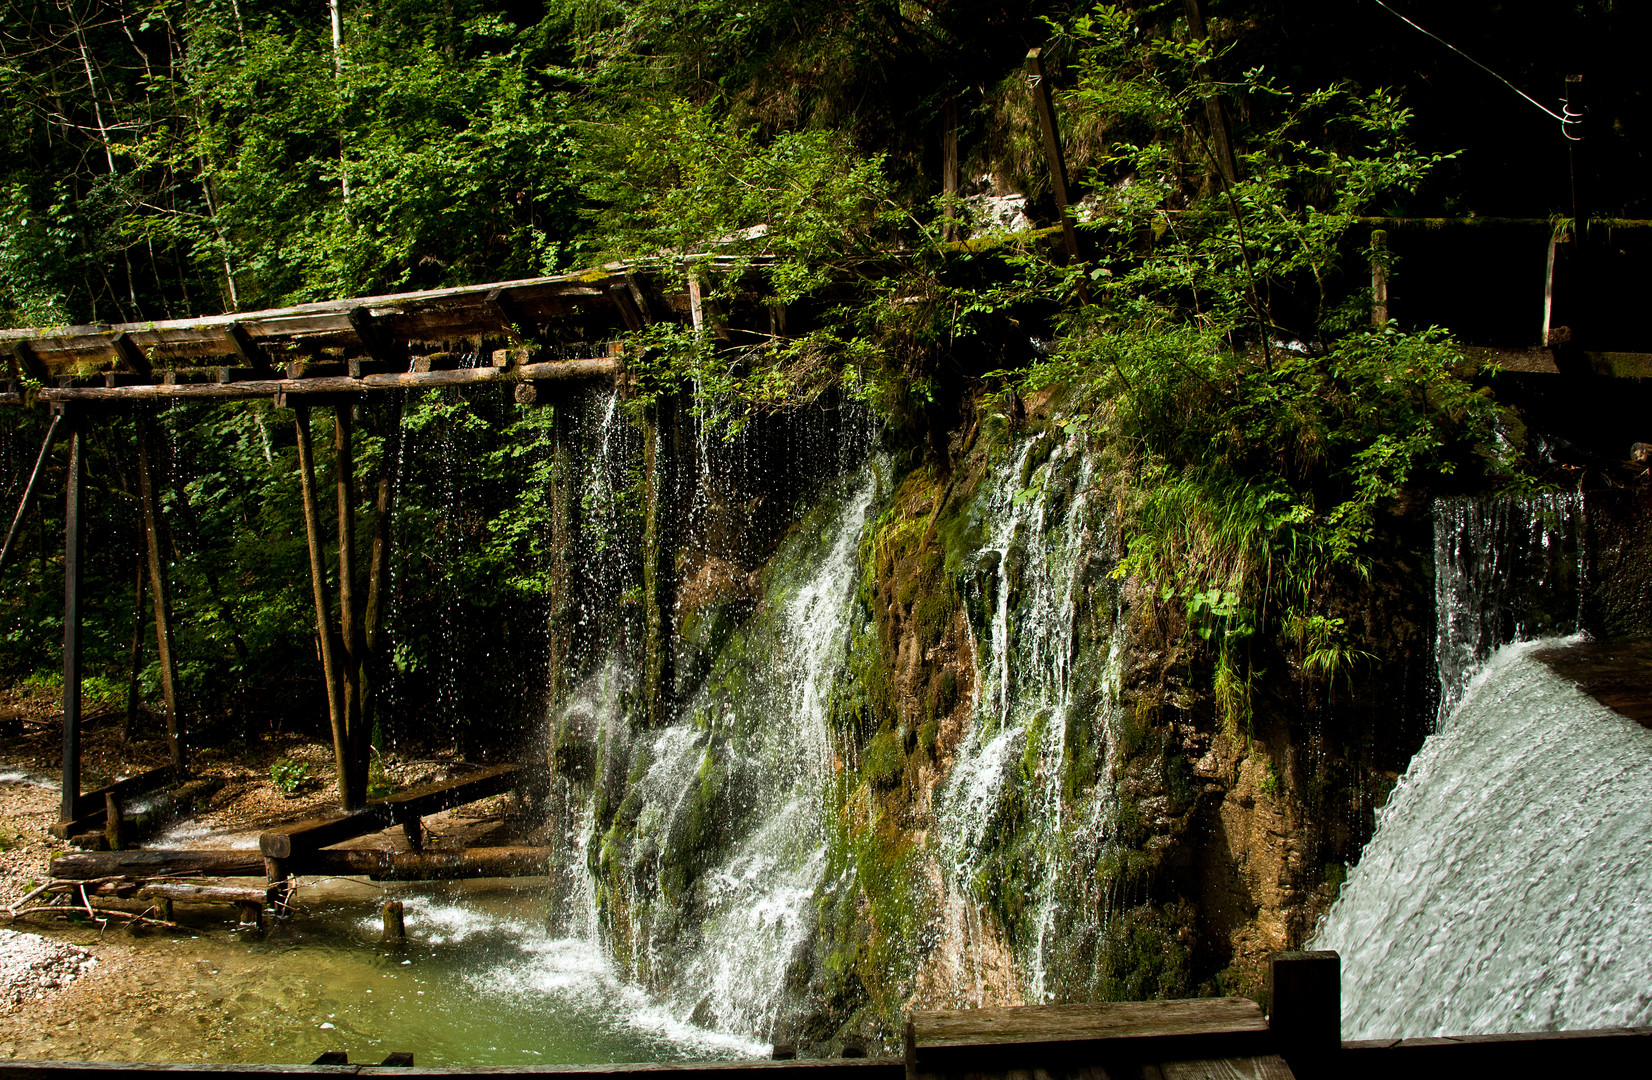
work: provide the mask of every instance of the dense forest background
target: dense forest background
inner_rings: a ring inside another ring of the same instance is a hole
[[[1139,503],[1133,569],[1163,575],[1184,552],[1167,522],[1208,519],[1207,541],[1243,553],[1171,588],[1221,613],[1216,642],[1246,638],[1276,604],[1304,659],[1357,653],[1314,599],[1367,554],[1379,506],[1424,472],[1462,484],[1526,482],[1519,463],[1486,449],[1491,408],[1471,392],[1450,337],[1410,325],[1384,339],[1355,333],[1360,245],[1348,232],[1355,214],[1569,217],[1579,192],[1596,214],[1650,217],[1648,95],[1638,53],[1652,28],[1652,11],[1611,0],[1393,5],[1554,109],[1570,74],[1583,74],[1589,104],[1582,143],[1498,81],[1372,1],[1218,0],[1207,5],[1208,45],[1190,35],[1182,4],[712,2],[708,0],[339,3],[336,31],[326,6],[260,0],[7,0],[0,17],[0,326],[35,326],[152,320],[544,274],[743,237],[774,297],[816,312],[808,332],[758,363],[716,363],[698,343],[659,340],[639,401],[692,375],[749,411],[810,399],[829,380],[865,397],[917,463],[933,456],[976,394],[1060,387],[1155,496]],[[406,431],[393,682],[381,706],[508,725],[542,708],[550,415],[479,393],[425,398],[364,415],[360,489],[377,471],[392,425]],[[320,719],[290,415],[259,405],[174,407],[162,413],[185,683],[198,714]],[[943,118],[956,114],[966,187],[1027,194],[1036,224],[1054,222],[1047,171],[1020,64],[1029,47],[1044,46],[1078,189],[1102,209],[1084,230],[1092,258],[1075,268],[1036,242],[983,253],[949,247],[940,238]],[[94,439],[88,660],[96,694],[123,697],[139,539],[127,421],[112,421]],[[61,508],[45,499],[0,587],[0,665],[13,679],[54,679]],[[1200,146],[1208,77],[1231,115],[1242,177],[1228,185]],[[15,500],[46,425],[40,414],[6,416],[0,475]],[[1140,227],[1164,208],[1211,213],[1227,223],[1141,251]],[[1270,551],[1312,551],[1292,598],[1247,583]],[[1274,360],[1278,340],[1315,342],[1302,361]],[[1099,294],[1089,316],[1070,308],[1081,279]],[[894,317],[889,297],[924,297]]]

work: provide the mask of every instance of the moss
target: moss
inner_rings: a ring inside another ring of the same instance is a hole
[[[904,773],[905,759],[902,747],[903,740],[893,730],[885,730],[872,739],[862,752],[861,762],[863,775],[874,787],[887,789],[896,786]]]
[[[918,730],[918,748],[923,755],[930,758],[934,757],[938,736],[938,723],[933,719],[926,721]]]

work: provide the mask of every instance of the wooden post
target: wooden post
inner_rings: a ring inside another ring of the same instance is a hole
[[[166,548],[163,537],[164,525],[159,510],[151,450],[152,436],[152,417],[147,410],[139,412],[136,418],[140,497],[144,519],[148,568],[167,732],[172,764],[180,767],[186,764],[187,757],[179,708],[178,673],[174,644],[169,587],[163,553]]]
[[[105,835],[110,851],[119,851],[124,849],[124,815],[120,800],[114,793],[106,793],[105,798]]]
[[[69,423],[69,440],[65,503],[65,554],[62,751],[60,820],[67,822],[75,819],[80,792],[80,759],[81,671],[82,655],[80,595],[82,583],[84,489],[84,417],[64,411]]]
[[[956,240],[958,235],[958,195],[960,187],[958,129],[959,125],[956,95],[948,95],[943,108],[942,184],[943,188],[943,240],[950,242]]]
[[[1210,135],[1211,148],[1217,170],[1228,186],[1236,182],[1237,171],[1225,109],[1213,89],[1214,82],[1208,65],[1200,62],[1195,69],[1196,78],[1207,89],[1203,95]],[[1199,0],[1183,0],[1184,12],[1188,21],[1190,35],[1195,41],[1208,41],[1208,32]]]
[[[374,704],[376,690],[387,677],[389,665],[380,648],[380,636],[383,620],[384,598],[388,590],[395,489],[398,481],[401,452],[401,434],[405,394],[398,394],[389,410],[374,504],[374,533],[370,556],[368,588],[362,627],[364,650],[361,679],[362,713],[367,732],[371,733],[377,708]]]
[[[338,580],[340,623],[343,657],[341,686],[349,781],[346,809],[358,809],[366,805],[367,748],[368,744],[362,709],[362,665],[365,651],[361,622],[361,603],[356,587],[356,571],[354,553],[355,521],[352,405],[338,404],[334,410],[335,461],[338,525]]]
[[[1581,120],[1587,112],[1584,76],[1571,74],[1565,78],[1565,112],[1567,116],[1580,118],[1578,123],[1563,126],[1567,138],[1569,173],[1572,203],[1572,243],[1570,253],[1569,287],[1563,294],[1564,307],[1569,334],[1558,344],[1571,347],[1570,363],[1564,364],[1557,357],[1557,366],[1563,369],[1586,369],[1586,364],[1579,363],[1577,349],[1589,347],[1588,339],[1594,323],[1592,307],[1595,290],[1593,278],[1596,261],[1593,256],[1589,222],[1592,211],[1592,197],[1585,140],[1586,123]]]
[[[129,743],[135,739],[140,706],[139,679],[142,652],[144,591],[144,584],[147,567],[145,554],[140,549],[136,563],[133,622],[130,650],[129,679],[123,734],[123,740]]]
[[[405,941],[406,937],[403,902],[399,900],[387,900],[382,907],[383,939],[386,943],[396,943]]]
[[[1041,58],[1041,49],[1035,48],[1027,52],[1026,63],[1028,83],[1035,109],[1039,117],[1047,159],[1051,174],[1053,194],[1056,202],[1069,262],[1075,264],[1080,261],[1078,239],[1069,208],[1069,196],[1066,167],[1055,118],[1052,99]],[[1089,305],[1090,299],[1086,283],[1081,277],[1076,285],[1081,304]]]
[[[1388,264],[1387,235],[1385,230],[1376,229],[1372,231],[1370,252],[1372,289],[1372,327],[1379,329],[1386,327],[1389,320],[1388,295]]]
[[[350,801],[351,790],[348,766],[348,749],[338,670],[339,664],[331,618],[320,526],[308,406],[298,403],[294,408],[307,540],[310,562],[319,647],[327,693],[335,756],[335,764],[340,800],[345,810],[357,809]]]
[[[1278,954],[1271,958],[1269,968],[1269,1026],[1276,1037],[1280,1052],[1297,1076],[1305,1078],[1327,1075],[1341,1044],[1340,1019],[1340,957],[1335,951],[1292,951]]]

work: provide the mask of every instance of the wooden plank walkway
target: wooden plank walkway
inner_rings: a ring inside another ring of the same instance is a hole
[[[905,1030],[907,1080],[1176,1080],[1197,1080],[1202,1077],[1259,1080],[1294,1080],[1291,1070],[1277,1054],[1278,1042],[1259,1006],[1248,998],[1223,998],[923,1011],[912,1012]]]

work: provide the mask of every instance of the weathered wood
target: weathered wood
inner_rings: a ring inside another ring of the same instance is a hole
[[[165,552],[164,525],[160,512],[153,458],[153,416],[141,411],[135,421],[138,456],[139,483],[146,542],[146,550],[166,727],[171,761],[174,766],[183,767],[187,760],[180,709],[179,680]]]
[[[153,378],[152,366],[148,357],[133,339],[129,332],[122,331],[113,335],[110,340],[110,344],[117,358],[130,373],[137,375],[147,381]]]
[[[111,792],[105,796],[106,807],[105,814],[105,834],[108,847],[110,851],[120,851],[125,847],[124,826],[124,817],[120,800]]]
[[[65,563],[63,629],[63,700],[60,819],[66,822],[74,818],[80,793],[81,771],[80,748],[82,639],[80,595],[82,586],[82,555],[85,547],[82,531],[84,504],[84,418],[72,415],[69,419],[69,449],[65,499]]]
[[[1205,999],[912,1012],[906,1030],[908,1077],[922,1073],[995,1071],[1031,1060],[1052,1063],[1117,1059],[1140,1061],[1245,1057],[1273,1053],[1273,1037],[1259,1007],[1247,998]]]
[[[1250,1057],[1159,1062],[1157,1067],[1164,1080],[1297,1080],[1295,1075],[1282,1057],[1275,1054]]]
[[[532,325],[508,287],[502,287],[489,291],[484,298],[484,303],[490,307],[500,323],[500,327],[515,341],[519,343],[526,342],[535,336]]]
[[[365,807],[368,769],[367,743],[362,704],[362,665],[365,648],[361,628],[361,600],[358,596],[355,561],[355,509],[353,441],[353,408],[339,407],[334,409],[335,471],[338,531],[337,536],[338,588],[342,667],[340,680],[345,734],[345,759],[339,763],[340,773],[347,781],[341,794],[344,810],[351,811]]]
[[[87,829],[102,829],[107,796],[112,795],[124,803],[157,792],[182,779],[185,774],[177,765],[165,765],[82,794],[76,804],[76,819],[54,826],[54,833],[61,838],[69,833],[55,831],[66,826],[77,832]]]
[[[616,282],[608,286],[609,293],[627,329],[632,332],[641,331],[645,325],[645,319],[634,298],[628,285],[622,282]]]
[[[390,1053],[378,1064],[377,1068],[410,1068],[415,1066],[415,1056],[413,1052],[400,1051]]]
[[[1051,174],[1052,190],[1057,208],[1069,262],[1080,262],[1080,248],[1070,209],[1066,166],[1058,131],[1047,77],[1042,62],[1041,49],[1035,48],[1027,52],[1026,63],[1028,85],[1040,123],[1048,166]],[[1082,303],[1088,305],[1090,301],[1087,285],[1079,278],[1076,290]]]
[[[1296,1072],[1305,1075],[1320,1075],[1340,1045],[1340,956],[1332,951],[1293,951],[1278,954],[1271,958],[1269,966],[1269,1025],[1276,1037],[1279,1051]]]
[[[294,411],[308,552],[310,564],[318,646],[322,662],[334,751],[337,782],[341,801],[349,809],[349,777],[347,769],[347,742],[341,693],[340,671],[331,616],[320,524],[308,407],[300,405]],[[265,852],[281,858],[279,853]]]
[[[254,342],[244,326],[238,322],[233,322],[224,328],[225,338],[234,354],[244,362],[249,368],[267,378],[274,373],[273,366],[266,352]]]
[[[1215,82],[1207,62],[1201,62],[1195,66],[1195,76],[1203,88],[1202,96],[1205,107],[1210,136],[1211,151],[1217,170],[1226,184],[1231,185],[1237,182],[1237,171],[1226,114],[1221,101],[1215,91]],[[1184,12],[1188,22],[1190,36],[1196,41],[1204,42],[1209,38],[1200,0],[1183,0]]]
[[[356,332],[362,345],[374,359],[387,364],[405,364],[407,360],[407,350],[379,321],[366,305],[359,305],[350,309],[347,314],[351,326]]]
[[[899,1059],[871,1058],[867,1059],[687,1061],[650,1063],[509,1067],[426,1066],[417,1072],[421,1080],[470,1077],[491,1080],[644,1080],[650,1076],[678,1080],[775,1080],[790,1075],[811,1080],[895,1080],[900,1074]],[[380,1066],[350,1065],[345,1052],[335,1051],[321,1055],[314,1064],[161,1064],[116,1062],[48,1061],[0,1061],[0,1080],[111,1080],[116,1076],[200,1074],[232,1080],[284,1080],[295,1077],[336,1078],[342,1075],[383,1077],[396,1075],[379,1071]]]
[[[957,96],[949,94],[945,100],[942,112],[942,202],[943,240],[951,242],[957,239],[959,219],[959,129]]]
[[[346,876],[366,876],[374,880],[437,881],[483,878],[537,877],[546,874],[553,851],[547,847],[490,847],[459,849],[427,849],[421,852],[398,852],[380,849],[335,848],[320,850],[293,859],[290,864],[295,874]]]
[[[392,943],[405,941],[406,935],[403,901],[391,899],[385,902],[381,911],[383,926],[383,942]]]
[[[300,398],[390,390],[461,386],[527,380],[542,382],[611,378],[621,373],[624,367],[618,359],[593,357],[528,365],[511,370],[492,367],[464,368],[444,371],[365,374],[359,378],[345,375],[264,380],[229,383],[167,383],[126,386],[49,387],[40,391],[38,399],[48,402],[194,400],[248,400],[286,395]]]
[[[129,656],[129,676],[126,705],[123,724],[123,739],[129,743],[136,739],[138,716],[141,704],[139,680],[142,659],[144,584],[147,570],[147,559],[141,550],[138,554],[135,581],[133,622]]]
[[[63,415],[61,411],[53,416],[44,439],[35,464],[3,544],[0,548],[0,567],[3,567],[38,487],[43,468],[54,440],[59,430]]]
[[[298,872],[294,860],[317,850],[384,829],[390,824],[382,807],[374,806],[363,810],[322,819],[316,819],[270,828],[260,834],[259,850],[265,858],[288,860],[290,872]]]
[[[399,824],[506,792],[516,787],[520,781],[521,765],[502,764],[485,768],[458,778],[427,784],[388,796],[376,804],[382,806],[389,822]]]
[[[25,377],[45,385],[51,376],[29,341],[20,339],[13,342],[12,359],[15,379]]]
[[[208,885],[180,882],[150,882],[137,887],[135,894],[138,899],[163,899],[199,903],[265,904],[268,900],[268,889],[263,887]]]
[[[164,849],[141,849],[118,852],[74,852],[54,857],[48,866],[51,877],[66,880],[86,880],[119,876],[144,877],[167,875],[253,877],[264,873],[262,858],[256,850],[224,849],[174,850]]]
[[[1372,299],[1372,309],[1371,322],[1373,327],[1379,329],[1386,327],[1390,317],[1388,303],[1388,269],[1387,234],[1385,230],[1376,229],[1371,232],[1370,254]]]

